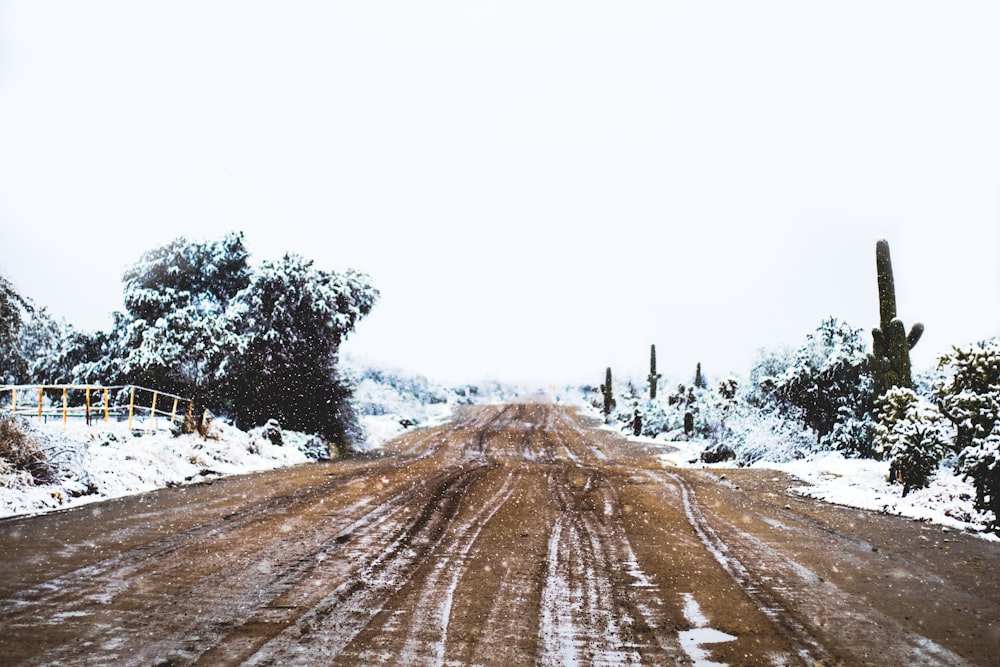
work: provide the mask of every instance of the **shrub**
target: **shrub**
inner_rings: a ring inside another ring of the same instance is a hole
[[[949,429],[946,420],[935,407],[908,388],[897,387],[889,390],[878,399],[876,406],[876,422],[874,426],[874,444],[876,453],[890,462],[889,482],[903,484],[902,496],[907,495],[910,490],[924,488],[928,485],[931,476],[947,452],[950,439]]]
[[[843,424],[852,419],[864,419],[872,404],[872,380],[870,364],[860,329],[854,329],[834,318],[822,322],[818,328],[794,354],[785,368],[778,375],[768,376],[756,370],[753,374],[760,384],[760,391],[771,398],[787,416],[800,419],[817,433],[817,440],[833,444],[829,438],[838,424]],[[863,456],[871,456],[871,441],[844,443],[842,439],[844,433],[841,429],[839,444],[852,454]],[[864,436],[864,429],[855,429],[857,435]],[[782,364],[770,363],[777,371]]]
[[[54,472],[48,461],[47,457],[38,444],[28,433],[21,422],[14,417],[0,419],[0,461],[7,463],[5,467],[15,471],[23,471],[29,473],[34,482],[47,483],[54,481]]]
[[[945,379],[940,382],[934,391],[940,410],[956,427],[955,449],[959,452],[958,469],[976,487],[976,508],[993,513],[990,529],[1000,533],[1000,433],[996,427],[1000,410],[1000,340],[994,339],[965,347],[957,347],[939,359],[939,368],[947,372]]]

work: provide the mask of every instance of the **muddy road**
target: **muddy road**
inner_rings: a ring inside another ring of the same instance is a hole
[[[770,471],[705,471],[662,468],[644,448],[587,427],[571,410],[547,403],[469,408],[447,426],[412,433],[391,443],[383,456],[309,465],[121,499],[52,515],[0,522],[0,664],[103,665],[632,665],[1000,665],[1000,548],[995,544],[921,523],[804,500],[785,491],[795,482]]]

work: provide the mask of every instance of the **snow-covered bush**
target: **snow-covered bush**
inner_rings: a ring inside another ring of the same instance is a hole
[[[977,509],[989,512],[993,515],[988,528],[1000,535],[1000,434],[992,433],[974,445],[963,449],[958,456],[958,469],[966,478],[972,482],[976,490],[976,499],[975,504]]]
[[[783,346],[761,349],[751,367],[748,387],[745,396],[747,402],[757,407],[771,409],[777,405],[774,390],[774,378],[781,377],[794,362],[795,350]]]
[[[981,510],[990,510],[993,514],[992,530],[1000,532],[1000,430],[996,427],[1000,414],[1000,338],[962,347],[957,347],[940,357],[938,367],[946,372],[946,376],[934,391],[940,410],[956,427],[955,449],[959,452],[958,470],[974,483],[976,490],[976,506]]]
[[[912,389],[897,387],[886,392],[876,401],[876,421],[874,427],[874,448],[877,455],[890,462],[888,482],[903,484],[902,496],[906,496],[910,490],[926,488],[932,475],[947,452],[950,440],[950,429],[944,417],[931,403],[920,397]]]
[[[737,405],[726,421],[727,433],[725,442],[735,453],[735,465],[742,467],[751,465],[759,461],[784,462],[804,459],[822,448],[817,442],[814,433],[797,420],[785,418],[779,411],[762,409],[744,402]]]
[[[248,427],[275,417],[288,429],[320,434],[333,441],[348,444],[357,436],[358,430],[349,401],[350,390],[337,376],[337,354],[342,339],[354,329],[356,322],[370,311],[378,295],[365,275],[352,271],[337,273],[317,269],[312,262],[295,255],[285,255],[281,260],[263,263],[253,274],[249,285],[237,295],[229,312],[237,312],[240,325],[238,351],[230,362],[230,395],[234,400],[228,411],[240,425]]]
[[[836,426],[854,420],[864,421],[869,413],[873,398],[870,363],[861,331],[832,318],[822,322],[815,332],[808,335],[806,341],[794,354],[788,366],[777,375],[765,375],[758,369],[754,374],[759,380],[760,391],[771,398],[790,417],[799,418],[816,432],[819,439],[829,446],[836,446],[850,455],[871,456],[871,442],[867,437],[868,430],[863,424],[842,428],[831,438]],[[847,436],[863,438],[857,441],[847,440]]]
[[[671,411],[662,399],[658,398],[653,400],[646,398],[637,402],[637,406],[641,419],[641,435],[655,437],[662,433],[673,431],[679,427],[675,411]]]
[[[432,383],[426,377],[410,374],[397,370],[369,367],[355,372],[355,404],[360,415],[375,416],[413,412],[418,406],[445,403],[451,398],[447,389],[441,385]],[[467,398],[471,392],[468,388],[462,388],[463,398]]]

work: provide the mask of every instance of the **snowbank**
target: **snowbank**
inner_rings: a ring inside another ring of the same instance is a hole
[[[286,431],[282,435],[283,445],[274,444],[257,429],[249,434],[219,421],[213,422],[208,439],[192,433],[173,437],[168,431],[130,432],[124,424],[97,425],[89,427],[83,424],[39,424],[27,420],[19,422],[26,434],[45,454],[54,473],[55,482],[41,484],[34,482],[29,474],[15,472],[0,475],[0,517],[23,514],[36,514],[176,485],[189,484],[209,478],[271,469],[304,463],[310,460],[309,451],[315,456],[316,438]]]
[[[943,466],[938,469],[927,488],[911,491],[903,498],[902,485],[888,483],[889,462],[866,459],[846,458],[841,452],[826,451],[810,454],[798,460],[789,461],[759,460],[747,467],[782,471],[802,481],[803,485],[790,489],[795,493],[836,504],[886,513],[938,524],[943,528],[970,532],[990,541],[1000,541],[999,537],[985,531],[989,517],[974,508],[975,489],[972,484],[954,473],[951,467]],[[656,458],[664,465],[683,468],[728,468],[733,466],[733,461],[711,464],[702,463],[699,456],[710,443],[704,440],[671,440],[664,434],[655,438],[631,435],[615,425],[602,425],[598,427],[637,443],[662,448]],[[771,458],[783,458],[775,454],[785,454],[785,448],[776,442],[769,447]],[[601,413],[590,405],[580,409],[590,416],[601,419]]]
[[[805,481],[806,485],[792,489],[796,493],[837,504],[887,513],[931,522],[947,528],[977,533],[985,539],[1000,541],[1000,537],[983,532],[989,519],[974,507],[975,490],[973,485],[944,467],[938,469],[927,488],[912,491],[903,498],[901,485],[887,483],[889,462],[864,459],[848,459],[838,452],[829,452],[809,460],[781,463],[761,462],[752,466],[783,471]]]
[[[802,481],[803,485],[790,489],[796,493],[836,504],[886,513],[934,523],[946,528],[971,532],[991,541],[1000,541],[1000,537],[984,532],[989,518],[974,508],[974,486],[945,467],[940,468],[932,478],[928,488],[910,491],[907,496],[902,497],[902,486],[887,482],[889,465],[887,461],[846,458],[839,452],[825,452],[791,462],[758,461],[747,467],[783,471]],[[709,443],[705,441],[673,441],[625,435],[630,441],[661,447],[665,450],[656,457],[664,465],[685,468],[732,468],[733,461],[709,464],[699,461],[700,454]],[[605,427],[614,432],[622,434],[612,427]]]

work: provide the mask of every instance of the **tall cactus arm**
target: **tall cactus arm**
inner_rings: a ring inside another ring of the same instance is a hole
[[[921,323],[917,323],[913,325],[907,339],[909,349],[913,349],[921,337],[924,331],[924,325]]]
[[[880,325],[883,330],[887,329],[890,322],[896,318],[896,304],[893,272],[888,242],[884,239],[877,242],[876,249],[876,262],[879,298],[880,320]]]
[[[885,354],[886,350],[886,342],[885,335],[881,328],[875,328],[872,330],[874,351],[878,354]]]

